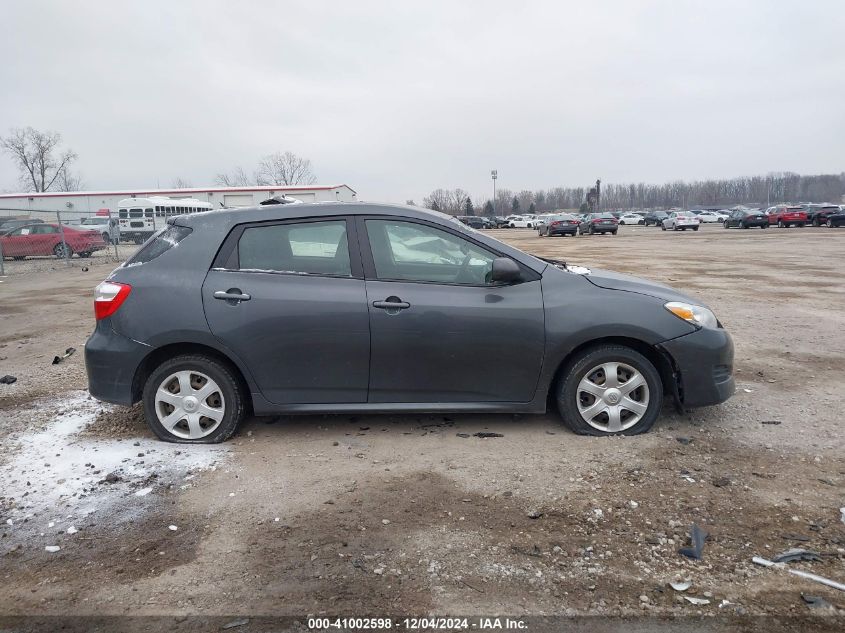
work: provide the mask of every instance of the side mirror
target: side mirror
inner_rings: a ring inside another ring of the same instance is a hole
[[[517,263],[513,260],[507,257],[498,257],[493,260],[491,275],[491,281],[496,282],[511,282],[518,281],[521,276],[521,271]]]

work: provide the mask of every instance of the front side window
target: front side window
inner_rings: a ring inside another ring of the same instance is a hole
[[[366,220],[366,226],[377,276],[381,279],[472,285],[489,285],[494,254],[461,237],[431,226],[409,222],[389,220]]]
[[[245,228],[238,242],[239,269],[291,273],[344,276],[352,276],[345,220],[340,220],[257,226]]]
[[[145,217],[149,218],[153,218],[154,216],[154,210],[151,208],[147,208],[145,211]]]

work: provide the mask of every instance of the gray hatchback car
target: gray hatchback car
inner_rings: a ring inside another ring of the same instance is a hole
[[[413,207],[373,204],[317,203],[205,212],[176,218],[98,286],[95,299],[96,328],[84,348],[90,392],[100,400],[127,406],[142,401],[149,426],[160,439],[178,442],[220,442],[230,437],[247,414],[453,411],[542,413],[555,401],[565,423],[576,433],[595,435],[635,434],[647,431],[658,418],[665,395],[682,408],[722,403],[734,393],[732,340],[710,309],[669,287],[633,277],[569,266],[559,261],[539,259],[474,230],[450,216]]]

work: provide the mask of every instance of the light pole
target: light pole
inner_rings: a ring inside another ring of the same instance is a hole
[[[497,216],[496,207],[496,191],[497,169],[491,170],[491,175],[493,186],[493,201],[494,217]]]

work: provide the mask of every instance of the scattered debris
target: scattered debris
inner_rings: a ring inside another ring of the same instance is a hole
[[[117,473],[113,472],[106,475],[106,477],[99,483],[107,483],[111,484],[116,483],[121,481],[122,479]]]
[[[791,540],[799,542],[808,542],[812,539],[806,536],[797,534],[782,534],[780,537],[786,540]]]
[[[499,433],[491,432],[478,432],[474,434],[475,437],[484,438],[497,438],[504,437],[504,435]]]
[[[61,356],[55,356],[52,362],[53,366],[62,362],[67,358],[75,353],[76,349],[72,347],[66,349],[65,353]]]
[[[750,389],[745,388],[742,390],[746,393],[751,393],[754,392]]]
[[[6,375],[2,377],[0,377],[0,384],[12,384],[16,382],[17,381],[17,377],[12,375]]]
[[[469,438],[470,436],[470,434],[466,433],[456,433],[457,438],[458,437],[465,438]]]
[[[775,567],[784,570],[788,573],[808,579],[845,592],[845,584],[837,582],[827,578],[810,573],[788,568],[782,563],[776,563],[758,556],[754,556],[751,561],[756,564],[768,567]]]
[[[821,559],[818,553],[809,550],[798,548],[792,548],[772,558],[772,561],[776,563],[782,563],[805,560],[806,561],[817,561]]]
[[[135,492],[135,496],[145,496],[151,492],[152,488],[150,487],[146,487]]]
[[[827,610],[831,610],[835,609],[834,605],[829,602],[822,597],[818,596],[813,596],[801,593],[801,598],[811,610],[823,609]]]
[[[843,508],[840,508],[841,517],[841,521],[844,525],[845,523],[845,507],[841,507]]]
[[[178,529],[179,528],[175,525],[169,525],[168,528],[171,531],[177,531]]]
[[[722,477],[718,477],[712,480],[712,485],[716,487],[724,487],[728,486],[732,483],[730,478],[723,476]]]
[[[392,522],[390,520],[386,519],[382,519],[382,524],[384,525],[388,525]]]
[[[690,539],[691,547],[686,547],[678,549],[678,553],[684,556],[698,560],[702,559],[702,553],[705,542],[708,535],[707,532],[698,527],[695,523],[691,527],[691,534]]]
[[[527,513],[527,517],[531,519],[538,519],[543,516],[543,513],[537,509],[530,509]]]
[[[782,421],[778,420],[763,420],[760,424],[767,425],[780,425]]]
[[[683,445],[688,445],[692,443],[694,441],[693,438],[680,436],[682,437],[675,437],[676,441]]]
[[[707,605],[711,603],[709,599],[693,597],[689,596],[684,596],[684,599],[692,604],[697,605]]]
[[[78,532],[78,531],[79,530],[72,525],[68,527],[66,531],[67,534],[72,535]]]
[[[670,582],[669,584],[672,589],[679,592],[683,592],[689,589],[692,585],[691,581],[684,581],[682,582]]]
[[[633,500],[630,500],[629,502],[629,506],[633,509],[635,509],[639,507],[639,503]]]
[[[54,553],[60,551],[60,546],[50,545],[44,547],[47,552]]]
[[[248,618],[241,618],[232,621],[223,625],[221,629],[225,630],[242,626],[246,625],[250,622]]]

